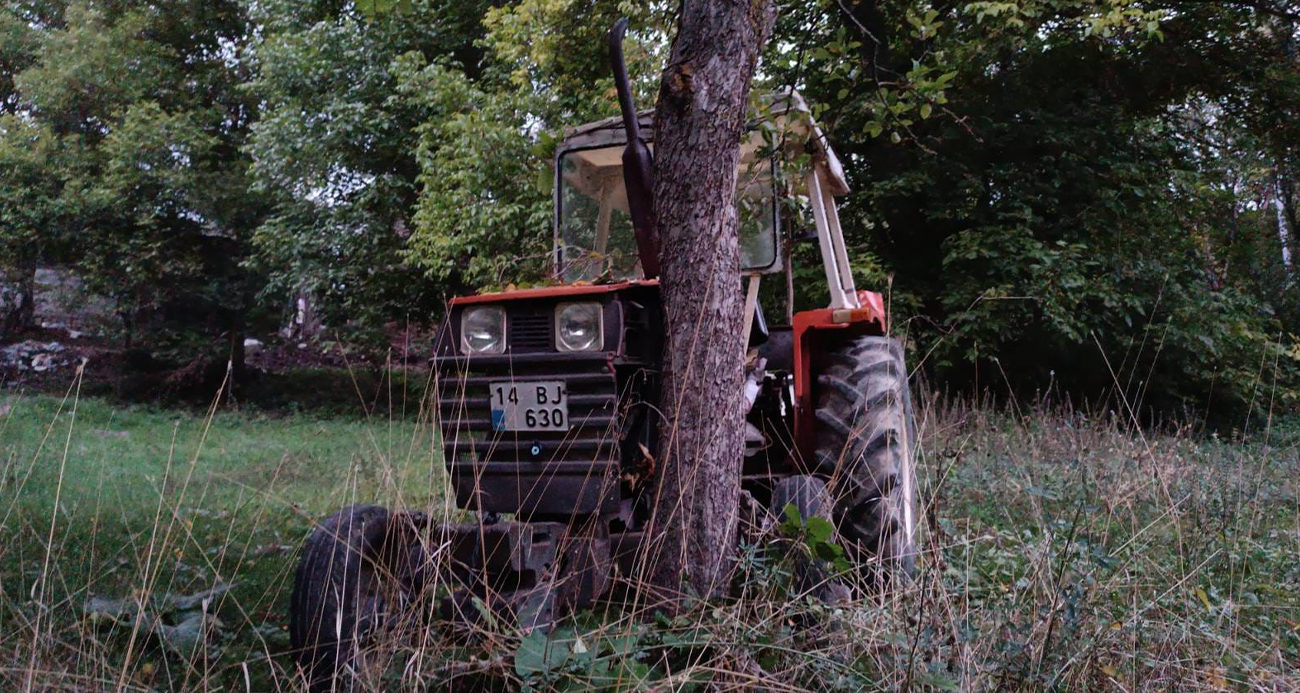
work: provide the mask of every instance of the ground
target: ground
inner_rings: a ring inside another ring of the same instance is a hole
[[[404,639],[377,680],[384,690],[419,690],[455,674],[499,689],[570,690],[683,690],[694,681],[746,690],[761,679],[774,690],[1300,690],[1300,427],[1264,422],[1221,435],[1185,428],[1138,431],[1118,417],[1014,405],[971,406],[920,396],[922,443],[918,464],[926,520],[919,572],[913,585],[883,600],[868,598],[829,608],[792,591],[785,566],[748,545],[732,598],[693,606],[674,619],[641,619],[614,612],[579,617],[549,636],[520,634],[501,623],[475,648],[448,648],[435,633]],[[447,509],[433,432],[413,404],[332,416],[162,410],[62,396],[6,394],[0,401],[0,690],[120,690],[298,690],[287,672],[285,610],[297,546],[317,517],[356,501]],[[816,548],[818,533],[788,521],[766,540]],[[138,599],[149,618],[131,619]]]

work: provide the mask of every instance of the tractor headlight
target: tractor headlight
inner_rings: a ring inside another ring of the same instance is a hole
[[[462,314],[461,325],[461,343],[462,351],[467,354],[501,354],[505,349],[505,312],[501,307],[468,307]]]
[[[566,352],[593,351],[600,350],[603,346],[603,311],[600,303],[564,303],[556,307],[556,346],[559,351]]]

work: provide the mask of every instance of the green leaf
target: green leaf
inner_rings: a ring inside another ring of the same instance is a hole
[[[515,651],[515,673],[522,678],[549,674],[564,664],[569,658],[572,648],[572,634],[565,630],[558,630],[548,635],[540,629],[534,629],[521,640],[519,648]]]
[[[805,524],[806,530],[811,541],[819,543],[828,542],[834,534],[834,528],[831,522],[821,517],[815,516],[807,519]]]
[[[826,542],[816,543],[814,551],[818,558],[827,561],[834,562],[844,556],[843,549],[839,546],[833,543]]]
[[[797,528],[802,527],[803,520],[797,507],[793,502],[786,504],[783,509],[785,520],[789,524]]]

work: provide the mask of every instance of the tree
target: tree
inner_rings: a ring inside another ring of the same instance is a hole
[[[252,42],[253,88],[265,104],[251,142],[257,186],[274,194],[274,211],[255,235],[255,262],[271,279],[262,296],[267,300],[305,290],[316,298],[327,323],[353,326],[352,337],[376,336],[376,326],[405,316],[424,321],[440,313],[444,297],[490,287],[545,280],[549,270],[550,180],[547,149],[559,129],[615,112],[600,33],[619,13],[619,2],[566,0],[476,1],[420,0],[347,4],[277,1],[248,5],[262,30]],[[656,31],[665,2],[637,5],[633,15]],[[654,54],[637,56],[642,63],[658,61]]]
[[[427,280],[451,291],[546,281],[550,274],[550,238],[544,231],[552,224],[553,148],[564,128],[618,114],[603,35],[614,20],[626,13],[639,30],[627,48],[634,90],[646,96],[653,93],[673,7],[662,1],[630,4],[608,0],[522,0],[490,9],[484,16],[486,54],[480,70],[469,74],[442,60],[407,55],[403,58],[404,76],[399,85],[403,97],[428,116],[419,129],[420,194],[405,257],[423,270]]]
[[[240,53],[249,33],[248,19],[236,2],[185,3],[162,12],[149,3],[47,3],[40,38],[14,83],[17,117],[48,132],[48,147],[59,163],[45,168],[43,188],[57,191],[62,224],[41,223],[50,239],[61,229],[66,232],[68,261],[93,290],[114,299],[128,344],[192,362],[201,354],[223,368],[228,357],[241,366],[243,337],[257,281],[245,268],[249,237],[266,210],[260,195],[250,189],[244,145],[257,105],[243,90]]]
[[[445,284],[426,280],[420,267],[406,256],[407,242],[416,228],[415,207],[420,194],[421,130],[447,118],[421,94],[403,91],[402,85],[413,64],[431,61],[468,81],[483,70],[483,14],[496,3],[487,1],[414,0],[408,3],[260,2],[247,4],[252,17],[263,29],[251,40],[250,62],[256,69],[248,85],[264,102],[250,141],[255,185],[271,194],[274,208],[254,236],[254,264],[268,275],[261,300],[273,303],[300,292],[313,298],[326,324],[364,342],[386,344],[380,329],[385,322],[412,317],[421,321],[440,309]]]
[[[60,255],[66,236],[64,225],[67,217],[57,168],[63,163],[57,139],[47,129],[16,116],[0,113],[0,192],[0,341],[33,326],[35,294],[34,275],[38,267]]]
[[[734,193],[741,141],[745,133],[748,95],[760,51],[769,36],[775,16],[771,3],[742,0],[686,0],[681,6],[678,29],[661,83],[656,114],[655,213],[661,236],[661,290],[664,303],[667,341],[664,352],[662,446],[654,525],[648,535],[662,539],[653,552],[652,583],[668,591],[678,587],[683,576],[697,595],[716,595],[728,577],[736,527],[743,442],[742,382],[743,378],[742,303],[738,289],[739,251]]]
[[[894,324],[908,330],[929,376],[956,389],[979,384],[1029,395],[1049,386],[1123,408],[1118,394],[1166,411],[1216,409],[1238,413],[1250,404],[1259,362],[1278,363],[1292,399],[1300,395],[1278,341],[1296,304],[1274,279],[1281,264],[1275,216],[1264,233],[1259,206],[1276,198],[1259,194],[1273,162],[1293,161],[1300,83],[1286,56],[1295,28],[1269,18],[1295,14],[1284,2],[1144,3],[1092,0],[914,4],[846,0],[831,6],[811,0],[785,7],[764,69],[824,107],[819,117],[846,166],[853,192],[842,201],[841,216],[853,255],[892,277]]]
[[[61,220],[59,169],[68,162],[61,160],[59,144],[51,130],[22,116],[23,103],[15,85],[16,76],[34,63],[40,35],[34,27],[49,21],[58,6],[37,2],[33,3],[10,3],[0,9],[0,341],[33,326],[35,302],[34,272],[39,264],[51,260],[65,235]]]

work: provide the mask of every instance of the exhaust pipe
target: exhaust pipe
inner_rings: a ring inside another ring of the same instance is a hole
[[[622,156],[624,182],[639,255],[644,275],[649,280],[659,275],[659,245],[654,210],[653,187],[653,157],[647,145],[640,137],[639,120],[633,99],[624,61],[622,42],[627,26],[627,18],[620,18],[611,28],[609,35],[610,58],[627,140],[627,144]]]

